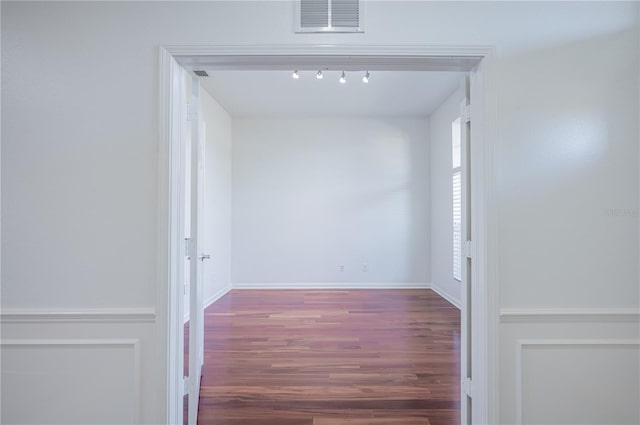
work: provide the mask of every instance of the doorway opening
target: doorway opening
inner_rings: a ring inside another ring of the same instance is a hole
[[[461,49],[406,48],[306,47],[215,48],[163,48],[161,52],[161,103],[163,146],[161,153],[161,197],[163,214],[160,224],[161,241],[166,244],[166,250],[160,261],[160,272],[166,281],[165,292],[160,295],[161,305],[166,308],[166,357],[168,368],[167,386],[168,414],[170,423],[182,423],[182,358],[179,341],[182,336],[182,278],[185,244],[180,232],[185,216],[179,205],[183,195],[180,181],[183,153],[180,146],[181,121],[185,114],[191,113],[179,99],[183,99],[185,73],[199,69],[241,70],[314,70],[425,71],[451,71],[466,72],[470,74],[468,93],[472,103],[466,108],[467,160],[475,165],[468,169],[467,184],[474,189],[467,198],[470,213],[467,219],[468,240],[465,244],[466,267],[463,267],[463,279],[474,284],[463,285],[461,309],[468,326],[463,325],[462,359],[466,369],[462,373],[463,396],[467,401],[462,403],[462,423],[485,423],[492,414],[488,389],[495,385],[490,359],[495,357],[492,342],[495,336],[489,319],[491,308],[488,287],[492,267],[488,262],[490,222],[488,213],[491,199],[491,166],[488,117],[493,106],[486,95],[490,49],[473,48]],[[191,255],[203,255],[197,248]],[[193,381],[187,381],[186,386],[194,386]],[[471,376],[471,362],[475,367]],[[471,115],[474,119],[471,127]]]

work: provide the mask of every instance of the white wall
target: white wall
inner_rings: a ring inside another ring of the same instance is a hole
[[[211,255],[211,260],[204,261],[204,294],[205,306],[210,304],[230,289],[231,281],[231,186],[232,120],[228,113],[205,91],[201,89],[201,97],[202,117],[206,124],[205,165],[205,194],[204,211],[205,217],[204,226],[204,252]]]
[[[426,286],[429,278],[429,238],[428,127],[426,118],[362,118],[349,117],[309,119],[233,119],[233,194],[232,277],[234,286],[257,286],[274,283],[289,286],[321,285],[376,286]]]
[[[504,321],[500,328],[500,423],[515,423],[516,341],[523,338],[599,338],[613,344],[612,338],[637,339],[638,281],[638,33],[623,33],[638,26],[638,2],[367,2],[365,34],[293,34],[291,2],[2,2],[2,334],[4,339],[135,339],[140,341],[140,403],[136,408],[143,424],[164,422],[165,364],[164,306],[156,305],[161,288],[157,274],[158,45],[165,44],[371,44],[490,45],[496,47],[498,114],[496,149],[499,219],[499,289]],[[65,399],[52,397],[40,404],[40,410],[61,421],[99,422],[90,409],[57,411]],[[3,391],[3,418],[31,405],[29,396],[12,398],[9,412]],[[2,374],[26,373],[20,355],[2,363]],[[616,372],[635,368],[609,349],[609,366]],[[575,392],[570,401],[592,411],[599,407],[581,392]],[[53,311],[90,314],[52,323],[47,314]],[[559,418],[554,411],[538,411],[527,417],[551,422]],[[103,403],[119,402],[121,393],[112,388],[103,398]],[[518,322],[506,322],[508,308],[520,310]],[[545,396],[560,399],[568,395],[547,387]],[[625,405],[621,415],[637,412],[636,406]],[[10,311],[29,320],[8,321]],[[609,383],[603,390],[614,394],[620,389]],[[593,313],[576,317],[567,309]],[[91,368],[82,371],[89,384]],[[538,358],[527,364],[537,370]],[[584,383],[590,390],[600,383]],[[622,423],[623,416],[608,419]]]
[[[505,87],[518,87],[518,93],[504,94],[513,106],[501,109],[502,136],[497,156],[500,208],[501,252],[500,275],[504,285],[501,292],[502,305],[510,308],[523,307],[594,308],[637,307],[640,295],[638,251],[638,183],[639,179],[638,146],[638,32],[616,34],[505,58],[500,76]],[[619,209],[630,210],[628,214],[619,216],[608,213]]]
[[[429,117],[430,137],[430,172],[431,194],[431,278],[432,288],[455,305],[460,307],[461,283],[453,278],[453,226],[452,163],[452,122],[460,116],[460,105],[462,98],[462,91],[458,89],[448,97],[438,109]]]

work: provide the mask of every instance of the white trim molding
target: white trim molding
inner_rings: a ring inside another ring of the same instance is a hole
[[[3,309],[0,313],[0,323],[36,323],[40,324],[45,323],[154,323],[156,318],[156,313],[154,308],[142,308],[138,309],[101,309],[79,310],[56,310],[34,309]]]
[[[217,291],[209,297],[208,298],[204,300],[204,307],[205,309],[210,306],[229,292],[231,291],[232,287],[233,286],[229,283],[224,286],[224,287]]]
[[[626,323],[640,323],[640,309],[529,309],[500,309],[500,323],[534,323],[579,322],[603,322]]]
[[[437,294],[446,300],[455,307],[460,310],[461,309],[460,300],[458,300],[454,298],[437,286],[435,285],[431,285],[430,288],[432,290]]]
[[[322,283],[315,282],[297,283],[275,283],[253,282],[251,283],[233,283],[232,288],[241,290],[246,289],[334,289],[340,290],[341,289],[347,290],[352,289],[431,289],[431,284],[426,282],[420,283],[409,283],[401,282],[397,283],[379,282],[350,282],[338,283],[334,282]]]
[[[523,351],[525,347],[544,346],[550,347],[557,346],[610,347],[633,346],[640,346],[640,340],[624,339],[519,339],[515,341],[516,352],[515,355],[515,373],[516,385],[515,389],[516,425],[523,425],[523,379],[522,375],[523,367]]]
[[[472,355],[475,366],[473,423],[498,423],[498,351],[499,312],[498,293],[498,210],[494,179],[494,146],[498,137],[498,73],[495,66],[496,50],[494,46],[452,45],[443,46],[425,45],[310,44],[298,43],[285,45],[160,45],[159,76],[159,115],[158,230],[158,323],[162,333],[158,339],[158,353],[166,367],[165,388],[159,388],[158,392],[166,394],[167,422],[182,422],[182,396],[179,390],[182,376],[182,360],[179,348],[182,325],[181,288],[179,271],[183,260],[179,255],[180,247],[178,163],[180,106],[176,102],[180,96],[179,77],[184,71],[204,68],[246,70],[273,69],[301,69],[305,66],[317,69],[320,62],[325,66],[340,66],[342,70],[352,66],[391,70],[455,70],[476,75],[471,84],[471,106],[474,119],[473,145],[478,147],[474,152],[474,220],[472,240],[475,244],[473,319],[475,326]],[[392,284],[356,283],[359,288],[383,288]],[[402,286],[428,288],[427,283],[413,283]],[[315,287],[336,288],[336,284],[316,283]],[[249,284],[232,284],[233,288],[248,288]],[[254,288],[265,288],[257,284],[250,284]],[[285,288],[292,288],[296,284],[286,284]]]
[[[354,69],[359,70],[365,67],[370,70],[427,71],[455,71],[466,72],[471,70],[484,58],[493,52],[494,48],[486,46],[391,45],[343,44],[337,45],[327,44],[302,45],[220,45],[214,46],[166,45],[162,47],[187,70],[207,69],[228,70],[250,69],[255,70],[288,70],[292,68],[303,70],[316,70],[320,67],[324,69],[349,70]]]
[[[209,297],[204,300],[204,310],[210,306],[229,292],[230,292],[232,288],[231,284],[226,284],[223,288],[217,291]],[[184,311],[184,318],[183,322],[186,324],[189,320],[189,315],[187,311]]]
[[[182,192],[184,186],[180,179],[184,174],[181,165],[181,140],[184,123],[182,118],[186,104],[185,72],[168,50],[160,46],[159,53],[159,111],[158,177],[157,194],[158,203],[157,214],[158,249],[157,264],[157,277],[158,335],[156,349],[160,363],[166,366],[160,373],[166,373],[157,392],[166,395],[164,413],[162,422],[174,424],[183,422],[183,398],[184,352],[183,348],[184,334],[183,272],[184,262],[184,236],[180,225],[183,213]]]

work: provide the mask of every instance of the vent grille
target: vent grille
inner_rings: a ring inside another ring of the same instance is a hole
[[[318,28],[329,27],[329,2],[326,0],[300,0],[300,24],[302,28]]]
[[[361,15],[363,4],[363,0],[296,0],[296,32],[363,32]]]
[[[195,69],[194,74],[200,77],[207,77],[209,76],[207,72],[203,70],[196,70]]]
[[[360,0],[332,0],[331,26],[335,27],[358,28],[360,25]]]

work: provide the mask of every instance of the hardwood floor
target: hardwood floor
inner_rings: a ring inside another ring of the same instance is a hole
[[[459,341],[460,315],[458,310],[431,290],[233,290],[205,311],[205,356],[199,412],[199,424],[224,425],[451,425],[459,423],[460,388],[459,383]]]

